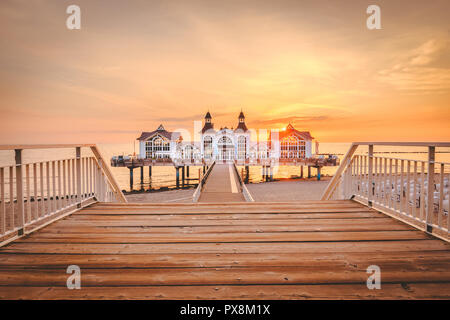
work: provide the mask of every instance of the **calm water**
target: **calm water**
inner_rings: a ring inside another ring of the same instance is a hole
[[[166,166],[168,167],[153,167],[151,180],[149,177],[147,166],[144,170],[144,186],[140,185],[140,169],[134,169],[134,189],[138,190],[142,188],[147,189],[151,186],[152,189],[158,189],[162,187],[175,187],[175,171],[174,167]],[[23,150],[23,162],[28,163],[51,160],[55,160],[71,158],[75,157],[75,149],[47,149],[45,150]],[[416,147],[375,147],[376,156],[386,156],[394,158],[399,158],[415,160],[427,160],[426,148]],[[126,155],[131,154],[136,150],[132,142],[128,144],[100,144],[99,148],[108,164],[110,159],[113,155]],[[351,144],[349,143],[321,143],[319,149],[320,153],[326,153],[337,154],[341,160]],[[291,166],[281,166],[273,171],[275,179],[284,178],[292,178],[300,175],[300,168]],[[129,190],[129,170],[126,168],[110,168],[122,189]],[[14,165],[14,152],[10,151],[0,151],[0,166],[7,166]],[[436,161],[446,162],[450,162],[450,148],[437,148]],[[254,183],[261,182],[261,167],[250,167],[250,181]],[[338,167],[324,167],[322,170],[322,175],[333,175]],[[200,167],[190,167],[190,178],[197,179]],[[90,156],[92,152],[87,148],[82,148],[82,156]],[[362,154],[367,153],[367,147],[360,147],[356,154]],[[314,167],[311,174],[316,175]],[[305,167],[304,176],[308,173]],[[192,183],[197,183],[197,180],[192,180]]]

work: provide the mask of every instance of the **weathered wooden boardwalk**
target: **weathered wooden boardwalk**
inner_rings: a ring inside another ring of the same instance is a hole
[[[450,244],[437,239],[374,210],[349,200],[333,201],[307,201],[296,203],[258,203],[138,204],[97,203],[25,237],[0,248],[0,298],[5,299],[283,299],[362,299],[385,298],[405,299],[426,298],[450,298]],[[65,286],[69,275],[65,272],[69,265],[78,265],[81,269],[81,290],[70,290]],[[381,290],[369,290],[365,284],[368,277],[366,270],[372,264],[381,268]]]
[[[216,164],[213,168],[201,193],[198,202],[245,202],[245,198],[240,190],[238,183],[238,178],[232,164]]]

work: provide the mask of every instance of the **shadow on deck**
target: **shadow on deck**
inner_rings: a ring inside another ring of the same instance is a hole
[[[5,299],[277,299],[362,299],[385,298],[393,299],[450,298],[450,245],[412,227],[350,200],[333,201],[307,201],[291,203],[126,204],[97,203],[0,249],[0,298]],[[70,290],[66,288],[67,275],[66,270],[69,265],[78,265],[81,269],[81,290]],[[369,265],[378,265],[381,270],[381,290],[369,290],[366,285]]]

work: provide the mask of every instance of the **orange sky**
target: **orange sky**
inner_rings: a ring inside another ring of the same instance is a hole
[[[375,141],[450,141],[450,44],[449,1],[261,1],[230,0],[224,1],[123,1],[1,0],[0,7],[0,144],[29,143],[132,142],[142,130],[152,131],[162,122],[169,131],[180,128],[192,129],[194,120],[201,120],[207,109],[211,111],[216,126],[236,126],[240,108],[244,110],[249,128],[280,128],[290,122],[299,130],[309,130],[320,142]],[[83,12],[81,30],[70,31],[65,27],[66,6],[77,3]],[[382,30],[369,31],[366,27],[366,9],[371,3],[381,6]]]

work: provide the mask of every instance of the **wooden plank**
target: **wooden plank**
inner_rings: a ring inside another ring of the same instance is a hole
[[[319,242],[271,242],[249,243],[180,243],[176,245],[170,244],[154,244],[150,245],[137,243],[132,245],[128,244],[101,244],[79,243],[44,243],[22,242],[18,241],[11,243],[6,246],[1,248],[0,252],[24,254],[29,253],[63,254],[95,254],[100,252],[103,254],[137,254],[160,253],[184,253],[188,252],[193,253],[286,253],[297,252],[314,253],[327,252],[330,254],[336,254],[342,252],[371,252],[414,251],[418,252],[442,250],[450,250],[450,244],[446,243],[441,240],[398,240],[396,241]]]
[[[254,266],[264,267],[277,266],[310,266],[329,267],[331,263],[336,265],[358,267],[372,265],[395,266],[401,268],[401,265],[406,265],[411,268],[428,268],[432,266],[446,267],[450,262],[450,253],[446,251],[426,251],[418,253],[417,251],[394,251],[392,252],[368,252],[350,253],[344,252],[334,255],[327,253],[307,253],[303,252],[281,253],[190,253],[164,254],[99,254],[89,255],[77,254],[73,255],[57,254],[27,254],[1,253],[0,268],[19,269],[66,269],[68,265],[75,264],[82,268],[95,268],[99,266],[103,268],[149,268],[208,267],[225,267]]]
[[[365,265],[359,267],[332,264],[320,269],[315,266],[301,266],[285,267],[273,266],[269,269],[256,267],[214,268],[174,268],[126,269],[83,269],[82,277],[83,287],[98,286],[149,286],[162,285],[166,286],[175,285],[258,285],[270,284],[274,285],[317,284],[365,284],[368,276]],[[60,286],[65,287],[68,276],[64,269],[41,269],[19,270],[1,269],[0,274],[0,286]],[[423,271],[413,267],[401,266],[403,272],[398,272],[399,266],[389,266],[380,265],[384,283],[421,282],[450,282],[450,271],[443,266],[428,268]]]
[[[326,224],[310,223],[296,225],[288,224],[285,222],[279,224],[257,225],[248,222],[245,224],[233,224],[217,223],[214,226],[203,221],[203,225],[187,226],[182,225],[151,227],[138,226],[132,227],[122,227],[77,225],[67,224],[63,226],[50,226],[40,231],[40,234],[54,233],[67,234],[76,234],[80,233],[87,234],[95,233],[102,234],[121,234],[124,236],[131,233],[137,234],[142,233],[215,233],[248,233],[257,232],[261,233],[268,232],[289,232],[312,231],[318,232],[321,231],[387,231],[414,230],[410,226],[400,223],[389,223],[375,224],[366,222],[362,223],[351,221],[348,223],[341,223],[337,224],[332,221]]]
[[[229,286],[216,285],[212,286],[159,286],[89,287],[85,287],[81,290],[68,290],[64,287],[0,287],[0,299],[53,299],[120,299],[161,300],[174,299],[181,300],[186,299],[191,300],[198,299],[205,300],[218,299],[223,300],[240,299],[270,300],[283,299],[450,299],[450,283],[410,283],[383,284],[381,290],[368,290],[366,284],[347,284],[307,285],[265,285],[245,286],[241,285]]]
[[[381,214],[373,211],[371,212],[360,212],[338,213],[333,212],[325,213],[251,213],[232,213],[228,214],[224,213],[206,214],[208,213],[200,214],[196,213],[188,214],[148,214],[128,215],[124,214],[118,215],[95,215],[75,214],[67,218],[68,220],[85,221],[140,221],[163,220],[170,220],[185,219],[186,221],[193,220],[213,220],[230,219],[234,220],[249,219],[258,219],[262,220],[273,219],[292,219],[296,220],[307,219],[345,219],[386,218]]]
[[[231,233],[177,234],[151,233],[129,234],[125,238],[123,234],[54,234],[38,233],[30,237],[26,237],[17,241],[21,243],[31,243],[35,242],[46,243],[55,243],[55,244],[68,242],[73,243],[127,243],[131,244],[140,243],[228,243],[255,242],[301,242],[334,241],[361,241],[414,240],[429,239],[430,236],[420,231],[369,231],[361,232],[353,231],[341,232],[295,232],[237,233]]]
[[[250,225],[267,226],[278,226],[289,225],[287,224],[298,226],[305,225],[305,229],[308,225],[309,220],[314,224],[311,226],[321,226],[317,222],[323,221],[319,219],[267,219],[256,220],[252,219],[227,219],[223,220],[219,219],[203,220],[194,219],[190,220],[179,219],[175,220],[170,219],[152,220],[147,221],[145,220],[134,220],[112,221],[106,220],[95,222],[87,220],[70,220],[66,218],[57,225],[62,228],[61,232],[67,228],[86,227],[99,227],[103,228],[108,227],[137,227],[141,228],[152,227],[182,227],[205,226],[246,226]],[[342,221],[349,220],[357,220],[354,218],[350,219],[341,219]],[[373,220],[381,219],[385,219],[380,217],[381,218],[373,218]],[[358,220],[365,221],[364,217]],[[323,219],[325,221],[332,219]]]

